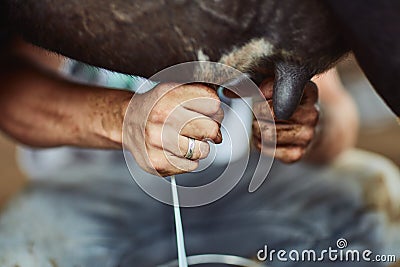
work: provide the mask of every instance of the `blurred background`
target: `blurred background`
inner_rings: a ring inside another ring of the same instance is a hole
[[[382,101],[376,94],[358,66],[354,59],[350,56],[340,63],[338,69],[344,84],[354,98],[359,110],[361,126],[358,138],[357,147],[369,151],[375,152],[385,156],[400,166],[400,125],[397,119],[388,109]],[[0,132],[0,168],[2,171],[2,177],[0,180],[0,207],[14,194],[20,190],[26,182],[26,175],[19,169],[17,158],[17,144]]]

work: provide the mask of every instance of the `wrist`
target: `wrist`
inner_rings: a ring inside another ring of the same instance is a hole
[[[84,118],[80,126],[82,135],[80,139],[83,145],[97,148],[116,149],[122,148],[122,129],[125,113],[130,100],[133,94],[132,92],[119,90],[98,88],[88,93],[86,97],[87,105],[87,114],[85,115],[80,114],[81,118]]]
[[[133,93],[126,91],[117,91],[111,95],[106,103],[107,105],[102,113],[101,120],[101,131],[99,135],[107,140],[109,144],[110,148],[122,148],[122,131],[125,114]]]

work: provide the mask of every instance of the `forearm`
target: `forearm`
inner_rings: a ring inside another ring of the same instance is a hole
[[[310,149],[307,154],[307,160],[313,163],[323,163],[331,161],[342,152],[355,145],[359,124],[357,110],[353,100],[343,87],[335,70],[331,70],[315,80],[320,92],[320,101],[321,115],[318,130],[315,137],[315,141],[311,145]]]
[[[4,63],[0,76],[2,83],[0,90],[0,125],[1,129],[19,141],[30,146],[45,147],[67,145],[102,148],[120,148],[122,140],[122,126],[125,109],[132,93],[124,91],[101,88],[77,84],[66,80],[56,74],[43,69],[25,59],[14,57]]]

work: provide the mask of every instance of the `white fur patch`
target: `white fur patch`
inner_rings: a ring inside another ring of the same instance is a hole
[[[197,57],[199,61],[209,61],[209,56],[204,53],[200,48],[197,53]]]
[[[243,72],[246,72],[257,66],[261,60],[267,58],[273,54],[273,45],[266,40],[262,38],[256,38],[258,39],[253,39],[241,47],[235,48],[229,53],[222,56],[219,62],[233,67]]]
[[[240,47],[236,47],[230,52],[221,56],[219,63],[232,67],[243,73],[247,73],[252,71],[256,68],[260,69],[262,60],[274,54],[273,45],[264,39],[262,38],[257,38],[252,40]],[[209,64],[201,64],[196,68],[194,76],[197,81],[213,81],[214,83],[221,84],[232,78],[237,76],[237,73],[232,69],[228,69],[221,66]],[[201,49],[197,51],[197,57],[199,61],[209,61],[209,57]]]

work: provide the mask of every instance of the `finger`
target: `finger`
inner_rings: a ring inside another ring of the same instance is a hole
[[[188,137],[182,136],[174,129],[167,125],[163,126],[151,124],[148,124],[146,131],[146,146],[148,150],[155,148],[164,150],[178,157],[184,158],[187,153],[189,146],[189,141]],[[209,144],[206,142],[195,140],[195,144],[191,160],[197,160],[205,158],[209,155],[210,148]]]
[[[223,91],[223,95],[228,98],[240,98],[240,96],[233,91],[227,88],[224,88]]]
[[[310,143],[314,136],[315,132],[314,127],[302,125],[292,124],[275,124],[275,126],[270,122],[259,121],[258,124],[253,122],[253,127],[254,135],[257,139],[262,140],[267,144],[272,143],[275,139],[277,145],[288,145],[301,146],[306,147]],[[274,132],[274,127],[276,128]]]
[[[182,105],[186,108],[206,115],[210,115],[215,114],[218,110],[220,106],[220,101],[218,96],[215,90],[206,86],[202,84],[186,84],[182,85],[170,83],[165,83],[157,86],[159,90],[158,100],[162,100],[158,105],[160,106],[162,111],[166,111],[171,110],[178,105]]]
[[[253,130],[253,135],[257,140],[261,141],[261,139],[264,144],[272,145],[270,144],[275,144],[276,136],[276,132],[273,124],[266,123],[262,121],[253,120],[253,126],[252,124]]]
[[[306,83],[304,91],[302,98],[300,102],[300,105],[307,105],[307,104],[311,105],[315,104],[318,100],[318,88],[314,82],[310,81]]]
[[[255,115],[257,120],[273,121],[274,119],[273,111],[272,106],[272,100],[268,100],[266,101],[262,101],[254,103],[253,107],[253,111]]]
[[[177,157],[171,154],[160,149],[153,149],[149,151],[150,163],[151,172],[154,174],[164,176],[162,177],[173,175],[185,173],[193,171],[198,168],[198,161],[189,160],[184,158]]]
[[[170,167],[169,173],[166,173],[167,175],[164,174],[163,176],[167,176],[191,172],[197,169],[199,165],[199,161],[190,160],[185,158],[177,157],[173,155],[168,155],[167,153],[167,159],[170,164],[171,168]]]
[[[300,105],[290,119],[289,122],[293,123],[298,124],[313,126],[317,125],[319,118],[319,110],[317,105],[315,104],[311,104],[313,105]]]
[[[220,125],[222,123],[224,116],[224,112],[222,108],[220,107],[219,109],[214,115],[210,116],[211,119],[215,121]]]
[[[210,151],[210,145],[206,142],[202,141],[194,140],[194,145],[193,154],[190,160],[197,160],[202,159],[207,157]],[[179,135],[179,152],[174,154],[179,157],[185,158],[189,151],[189,146],[190,142],[188,137]]]
[[[199,97],[210,97],[216,99],[216,100],[219,99],[215,90],[215,89],[209,87],[204,84],[200,83],[191,83],[187,84],[184,84],[180,86],[185,89],[189,93],[197,95]],[[192,98],[190,97],[186,98],[188,99]]]
[[[277,146],[282,145],[299,146],[306,147],[310,143],[314,136],[314,128],[310,126],[301,125],[285,124],[276,124],[276,134]],[[264,134],[265,133],[261,132],[261,137],[264,138]]]
[[[215,143],[218,144],[222,142],[222,135],[220,130],[219,123],[207,117],[198,117],[191,120],[187,123],[183,127],[180,132],[181,135],[194,138],[201,141],[206,140],[211,140]]]
[[[303,157],[305,153],[305,149],[302,147],[277,147],[275,151],[275,158],[285,163],[293,163],[299,161]]]
[[[273,95],[273,89],[274,79],[271,77],[264,79],[263,81],[260,85],[260,90],[263,94],[264,96],[267,100],[272,99]]]
[[[199,98],[204,97],[209,98],[213,98],[218,99],[218,97],[215,90],[209,87],[204,84],[198,83],[188,83],[190,84],[173,83],[161,83],[156,86],[160,93],[159,97],[160,96],[167,96],[173,99],[177,99],[185,101],[190,99],[194,97]]]
[[[186,85],[182,86],[182,90],[184,94],[180,94],[177,99],[181,105],[185,107],[186,109],[190,110],[206,115],[211,115],[215,114],[219,111],[220,107],[220,101],[216,91],[210,88],[200,84],[195,84],[191,85]]]
[[[274,147],[266,146],[261,146],[261,142],[256,140],[255,145],[261,151],[262,154],[273,157],[285,163],[293,163],[300,160],[305,154],[305,148],[296,146],[279,146],[275,148]]]
[[[179,107],[178,107],[170,116],[166,122],[166,124],[170,125],[179,132],[179,134],[184,136],[191,137],[200,141],[205,140],[212,140],[216,143],[222,143],[222,135],[220,131],[219,123],[211,118],[199,113]]]

